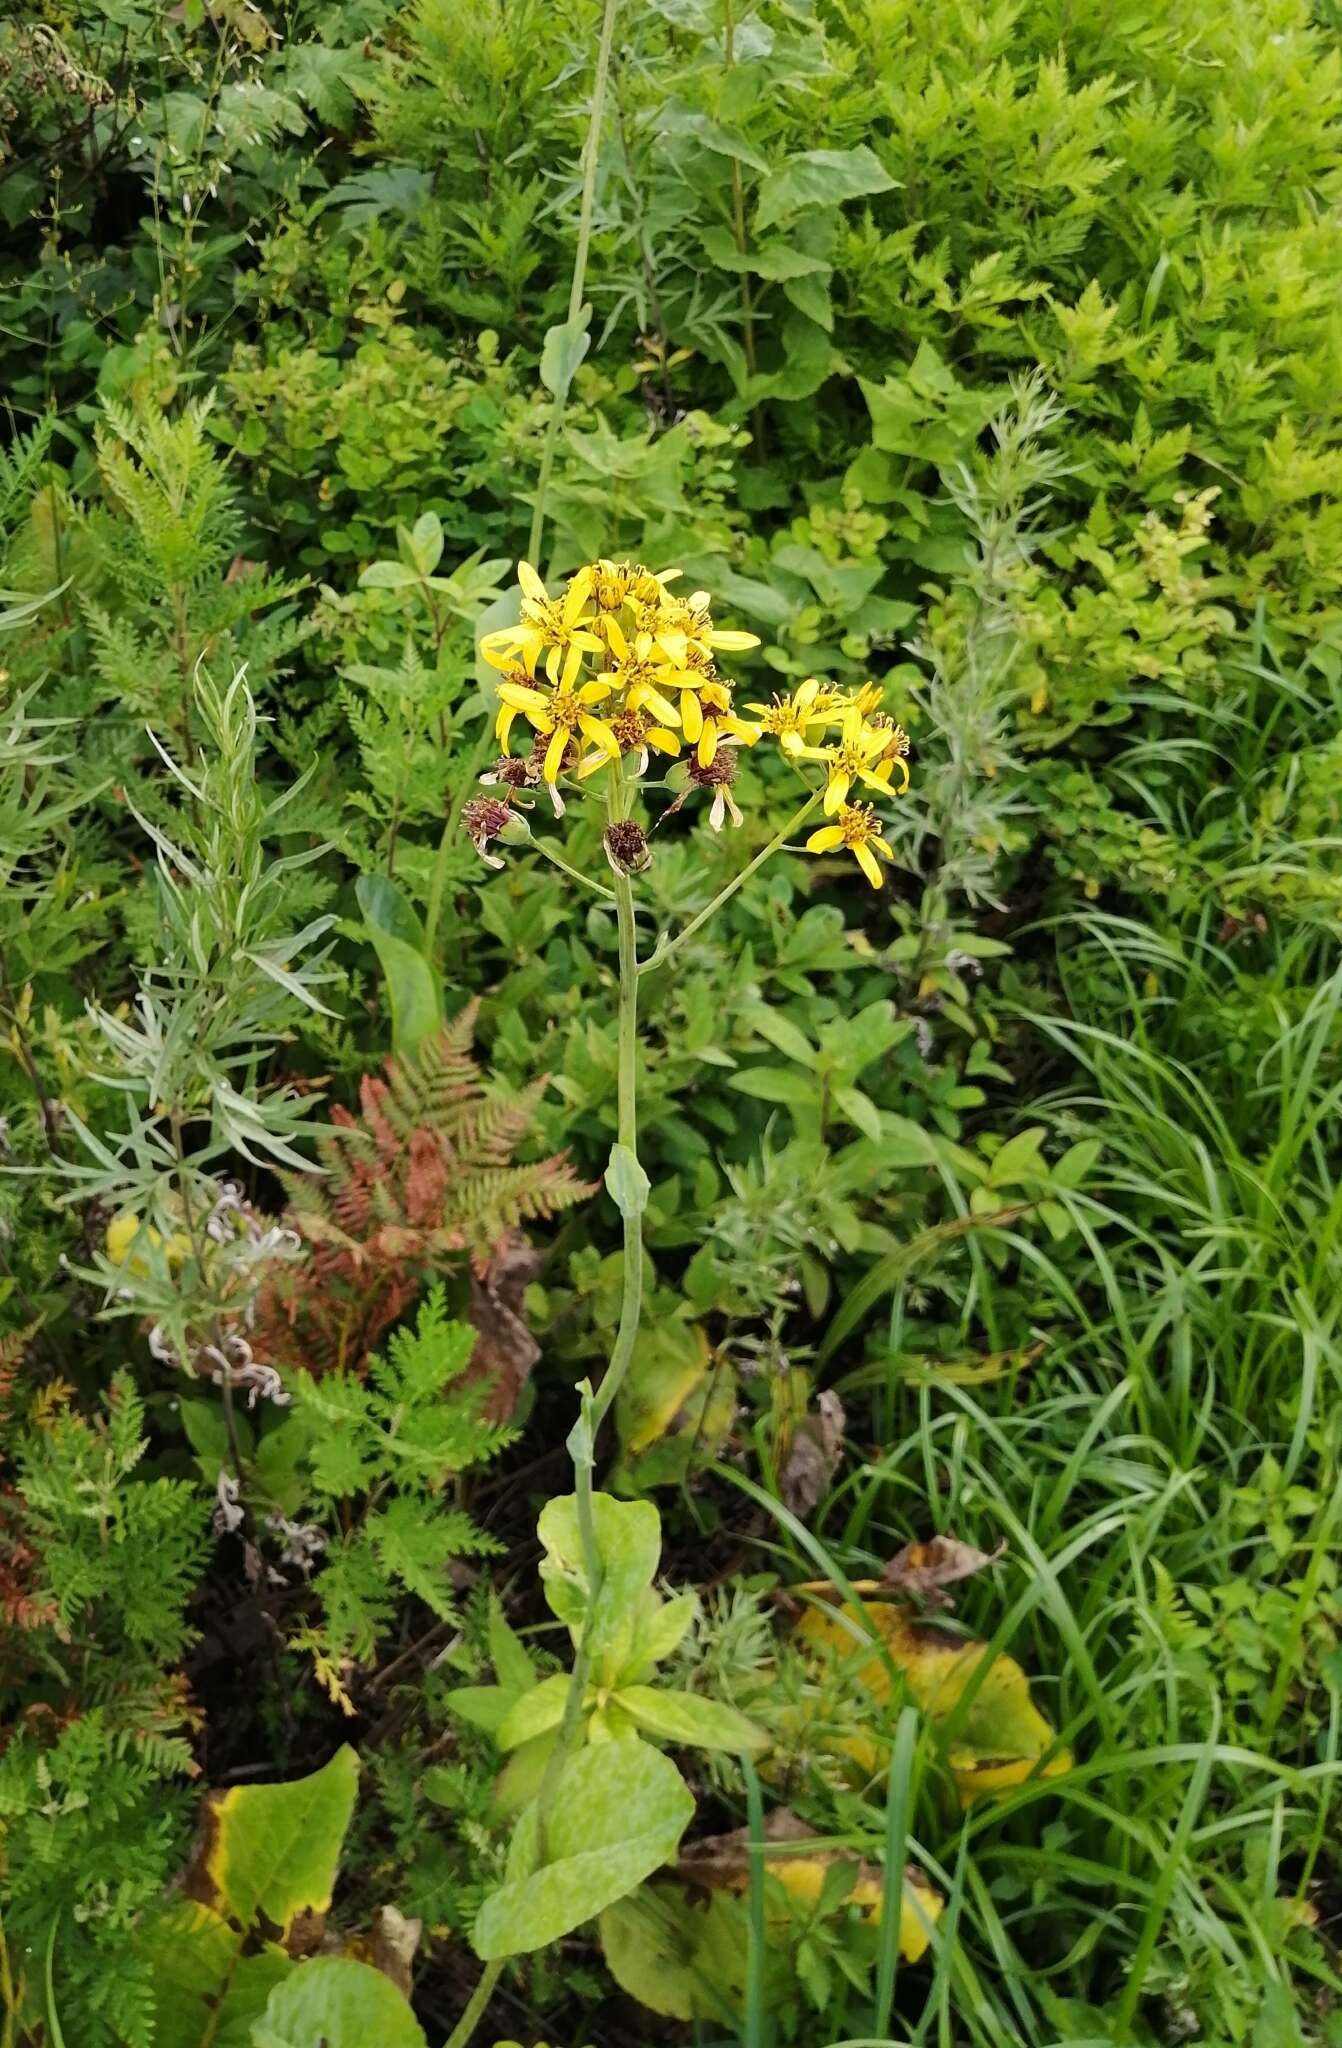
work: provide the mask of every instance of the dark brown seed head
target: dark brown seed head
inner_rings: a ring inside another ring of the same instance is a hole
[[[706,766],[701,765],[696,756],[691,756],[687,766],[688,777],[691,783],[701,788],[713,788],[730,785],[734,782],[736,766],[734,749],[728,746],[719,745],[711,762]]]
[[[642,872],[651,864],[651,853],[643,828],[632,820],[621,820],[608,826],[604,836],[604,842],[609,861],[618,874],[630,875]]]
[[[463,805],[461,815],[463,824],[477,849],[483,851],[489,841],[498,836],[514,816],[507,803],[491,797],[483,796],[471,799]]]

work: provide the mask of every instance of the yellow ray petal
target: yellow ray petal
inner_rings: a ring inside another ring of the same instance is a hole
[[[522,711],[545,713],[548,709],[548,699],[541,691],[518,684],[506,682],[498,685],[498,694],[500,701]]]
[[[751,633],[736,629],[720,629],[714,628],[704,636],[710,648],[723,651],[738,652],[760,645],[760,637]]]
[[[710,718],[705,721],[698,743],[697,757],[700,767],[707,768],[713,763],[717,749],[717,726],[714,719]]]
[[[579,720],[580,728],[587,738],[613,758],[618,758],[619,747],[614,735],[608,726],[595,718],[584,716]]]
[[[544,584],[535,568],[524,560],[517,563],[517,578],[525,597],[536,603],[543,603],[547,601],[547,592]]]
[[[823,802],[823,810],[828,816],[836,813],[846,800],[851,784],[851,778],[847,773],[837,772],[832,775],[827,785]]]
[[[874,888],[880,888],[883,884],[883,877],[880,866],[873,853],[869,844],[860,842],[854,845],[852,850],[859,865]]]
[[[842,845],[844,836],[842,827],[835,825],[822,827],[811,833],[806,842],[806,851],[818,854],[829,852]]]
[[[689,689],[681,692],[680,706],[681,723],[687,742],[694,743],[699,739],[704,724],[702,706],[696,694]]]
[[[569,738],[568,731],[566,727],[557,727],[554,731],[545,755],[543,774],[545,781],[555,784],[560,773]]]

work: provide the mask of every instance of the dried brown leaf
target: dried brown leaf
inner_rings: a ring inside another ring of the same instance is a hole
[[[814,1510],[828,1491],[843,1452],[846,1415],[837,1393],[825,1389],[817,1395],[814,1409],[803,1416],[794,1428],[790,1447],[779,1471],[779,1490],[782,1503],[793,1513],[803,1519]]]
[[[902,1595],[913,1597],[932,1607],[951,1608],[955,1603],[944,1591],[945,1587],[968,1578],[996,1563],[1007,1549],[1005,1538],[991,1553],[983,1552],[951,1536],[935,1536],[927,1542],[909,1542],[887,1563],[881,1576],[883,1586]]]

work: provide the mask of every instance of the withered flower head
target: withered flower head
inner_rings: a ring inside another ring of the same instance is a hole
[[[651,853],[644,829],[633,820],[620,820],[608,826],[604,835],[604,846],[610,865],[618,875],[631,875],[645,871],[651,862]]]
[[[743,822],[743,816],[731,793],[736,771],[736,753],[734,744],[730,741],[720,745],[707,765],[695,756],[688,762],[688,778],[691,785],[715,792],[708,819],[714,832],[721,831],[726,815],[730,814],[733,825],[739,827]]]
[[[490,841],[500,835],[516,816],[507,803],[492,797],[477,797],[467,801],[462,808],[461,816],[462,822],[478,852],[489,866],[499,869],[504,867],[504,862],[487,851]]]
[[[479,778],[483,784],[501,784],[513,790],[534,787],[539,780],[540,765],[533,755],[525,757],[501,756],[492,770]]]

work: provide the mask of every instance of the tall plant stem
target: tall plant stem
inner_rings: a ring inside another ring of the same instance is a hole
[[[730,161],[734,237],[739,256],[746,257],[748,250],[745,216],[743,180],[739,160],[733,156]],[[741,272],[743,322],[743,343],[747,369],[751,376],[755,375],[756,361],[752,292],[748,273]],[[733,69],[735,56],[734,39],[735,33],[733,0],[723,0],[723,44],[724,70],[729,73]]]
[[[617,1143],[637,1157],[637,1004],[639,972],[633,894],[628,876],[618,875],[615,884],[616,907],[619,942],[619,977],[617,1084]],[[592,1403],[591,1419],[594,1431],[612,1406],[631,1362],[641,1314],[643,1277],[641,1212],[625,1213],[623,1220],[623,1287],[620,1320],[608,1367]]]
[[[579,221],[567,316],[570,328],[576,323],[584,302],[585,275],[590,244],[602,122],[619,0],[605,0],[584,156]],[[554,399],[538,478],[527,549],[527,559],[538,568],[548,486],[567,399],[567,385]]]
[[[466,2048],[491,1998],[502,1972],[502,1961],[494,1961],[487,1964],[468,2003],[446,2043],[444,2048]]]
[[[571,326],[581,313],[592,227],[601,132],[619,0],[606,0],[597,52],[587,135],[585,140],[578,232],[569,296],[568,321]],[[425,922],[425,950],[431,960],[441,914],[450,841],[467,791],[476,779],[489,742],[490,730],[488,722],[470,750],[460,788],[450,803],[434,863]],[[567,401],[567,386],[554,398],[538,476],[525,558],[538,568],[549,482]]]

